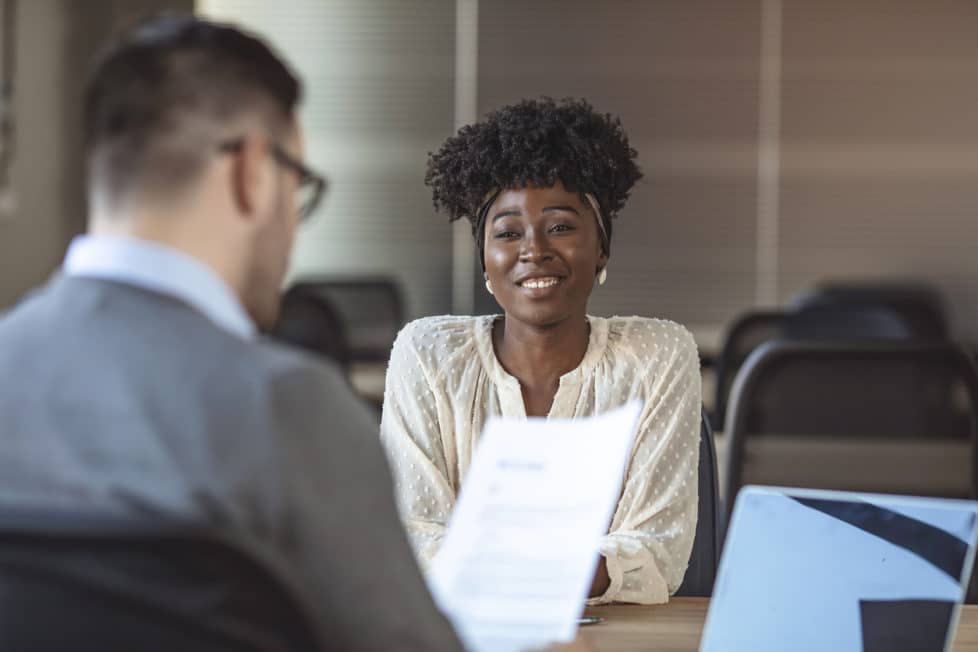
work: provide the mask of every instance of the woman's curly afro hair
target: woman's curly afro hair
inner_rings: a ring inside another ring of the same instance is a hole
[[[474,236],[481,240],[480,210],[487,199],[502,189],[521,188],[529,185],[548,187],[559,181],[571,192],[592,193],[598,201],[608,237],[611,237],[611,220],[624,205],[634,184],[642,175],[634,160],[638,153],[632,148],[618,118],[596,112],[588,102],[569,98],[558,101],[545,97],[538,100],[524,100],[489,113],[484,120],[462,128],[429,157],[425,183],[432,188],[435,209],[447,211],[451,221],[464,217],[471,221]]]

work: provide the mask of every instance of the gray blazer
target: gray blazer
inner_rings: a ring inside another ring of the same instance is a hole
[[[270,342],[243,340],[223,331],[182,302],[122,283],[61,276],[0,318],[0,505],[107,509],[124,514],[199,518],[232,531],[286,559],[320,615],[323,634],[339,650],[455,650],[461,648],[449,624],[436,610],[412,555],[396,511],[391,480],[373,414],[354,396],[338,370]]]

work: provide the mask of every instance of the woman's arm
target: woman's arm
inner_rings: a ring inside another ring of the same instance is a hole
[[[424,328],[414,321],[403,329],[394,344],[387,374],[381,428],[381,438],[391,467],[400,513],[419,564],[425,567],[439,548],[456,496],[448,478],[438,411],[438,392],[431,370],[423,361],[421,353],[421,339],[425,337]]]
[[[617,601],[650,604],[666,602],[682,582],[691,552],[696,523],[701,391],[698,355],[691,334],[675,325],[667,337],[659,335],[649,350],[654,356],[649,362],[649,392],[621,497],[608,534],[603,538],[601,548],[609,579],[606,591],[591,602],[598,603]]]

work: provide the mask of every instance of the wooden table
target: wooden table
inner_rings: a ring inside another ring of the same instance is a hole
[[[386,362],[371,363],[357,362],[350,365],[349,374],[350,380],[356,392],[371,402],[381,404],[384,394],[387,364]]]
[[[695,652],[698,648],[709,601],[701,598],[674,598],[669,604],[657,606],[621,605],[587,608],[587,614],[605,618],[606,622],[580,628],[576,644],[554,648],[561,651],[620,652],[646,652],[653,649],[657,652]],[[978,652],[978,605],[968,605],[963,608],[953,647],[953,652]]]

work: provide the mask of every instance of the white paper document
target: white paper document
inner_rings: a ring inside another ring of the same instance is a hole
[[[607,532],[620,492],[642,405],[636,401],[601,416],[569,420],[495,419],[487,425],[457,501],[445,539],[428,575],[434,597],[453,623],[468,649],[481,652],[535,649],[551,643],[572,641],[597,564],[600,539]]]

